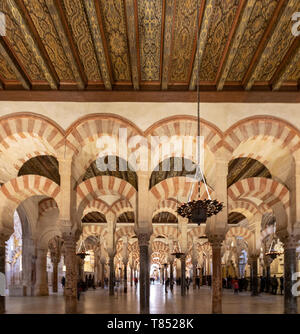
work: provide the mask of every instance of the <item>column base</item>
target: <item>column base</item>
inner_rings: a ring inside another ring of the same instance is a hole
[[[34,292],[34,296],[49,296],[49,293],[48,286],[37,286],[39,287],[35,287]]]
[[[73,314],[77,313],[77,298],[72,296],[65,296],[65,313],[68,314]]]

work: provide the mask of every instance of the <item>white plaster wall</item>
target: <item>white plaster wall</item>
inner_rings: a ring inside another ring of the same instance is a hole
[[[55,121],[62,127],[66,129],[75,121],[79,118],[94,113],[110,113],[119,115],[133,122],[141,129],[145,130],[154,123],[164,118],[177,115],[191,115],[196,116],[197,112],[195,103],[143,103],[135,102],[125,103],[121,102],[111,103],[67,102],[22,102],[0,101],[0,117],[9,114],[17,112],[31,112],[44,115]],[[213,123],[223,131],[227,129],[236,122],[247,117],[258,115],[266,115],[278,117],[287,120],[300,129],[300,119],[299,115],[300,109],[300,104],[248,103],[202,103],[200,111],[202,118]]]

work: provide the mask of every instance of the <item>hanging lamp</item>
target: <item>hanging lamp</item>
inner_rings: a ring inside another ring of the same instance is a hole
[[[200,52],[199,44],[200,40],[199,25],[199,0],[197,0],[197,22],[198,26],[197,31],[197,50],[198,54],[197,65],[197,133],[198,137],[197,144],[197,165],[195,174],[194,178],[198,180],[198,200],[189,200],[192,194],[194,189],[195,182],[193,183],[189,197],[188,201],[177,208],[177,213],[183,217],[188,218],[191,222],[199,225],[206,222],[207,218],[218,214],[223,208],[223,203],[216,200],[212,200],[210,196],[204,175],[200,165],[200,86],[199,81],[200,59],[199,50]],[[201,181],[202,179],[208,199],[200,200],[200,189]]]

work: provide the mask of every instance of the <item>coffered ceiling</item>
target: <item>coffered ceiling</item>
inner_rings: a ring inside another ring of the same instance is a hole
[[[292,14],[300,10],[300,1],[293,0],[199,0],[199,15],[197,15],[197,0],[12,0],[1,0],[0,11],[4,13],[6,18],[6,35],[0,38],[0,90],[65,91],[191,91],[195,91],[197,84],[197,68],[200,63],[199,79],[201,91],[298,91],[300,75],[300,39],[292,34]],[[199,43],[199,50],[197,54],[197,26],[200,26]]]

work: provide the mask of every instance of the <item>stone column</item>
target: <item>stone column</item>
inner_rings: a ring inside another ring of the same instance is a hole
[[[43,249],[39,248],[37,249],[36,270],[36,281],[34,291],[35,296],[47,296],[49,295],[47,279],[47,249]]]
[[[222,283],[221,262],[221,246],[222,240],[218,239],[213,239],[215,240],[210,241],[212,248],[212,260],[213,264],[212,281],[212,313],[217,314],[223,313],[222,312]]]
[[[171,260],[170,263],[170,283],[171,285],[174,281],[173,268],[173,260]]]
[[[130,269],[130,285],[132,288],[133,284],[133,265],[131,262]]]
[[[193,261],[193,287],[194,291],[196,288],[196,284],[197,268],[197,262],[195,261]]]
[[[109,295],[112,296],[114,295],[114,283],[115,277],[114,256],[116,255],[112,254],[109,254],[109,267],[110,271],[109,282]]]
[[[293,278],[293,274],[297,272],[297,261],[296,254],[297,242],[294,237],[289,237],[284,240],[284,314],[297,314],[297,297],[293,295],[292,291],[293,283],[294,285]]]
[[[103,257],[100,258],[101,266],[101,286],[104,290],[105,273],[105,269],[106,259]]]
[[[54,293],[58,292],[58,265],[59,261],[53,260],[55,261],[52,261],[53,268],[52,281],[52,290]]]
[[[9,239],[0,234],[0,314],[6,313],[5,312],[5,290],[6,286],[5,281],[5,248],[6,244],[4,243]]]
[[[124,293],[127,293],[127,269],[128,259],[127,261],[123,261],[124,267]]]
[[[147,280],[149,277],[149,258],[148,254],[149,246],[149,241],[150,235],[147,233],[140,233],[136,236],[138,236],[138,240],[140,252],[140,273],[139,277],[140,285],[140,313],[143,314],[148,314],[149,312],[149,291],[146,290],[149,289],[149,284],[147,284]]]
[[[64,234],[63,236],[65,252],[66,279],[65,286],[65,313],[77,313],[77,269],[76,246],[76,240],[74,236],[70,234]]]
[[[185,280],[186,276],[186,256],[187,255],[183,254],[180,259],[181,261],[181,296],[185,296],[186,292],[186,284]]]
[[[258,284],[257,269],[257,265],[258,255],[250,255],[250,268],[251,272],[252,286],[252,290],[251,295],[253,296],[257,296],[258,294]]]

